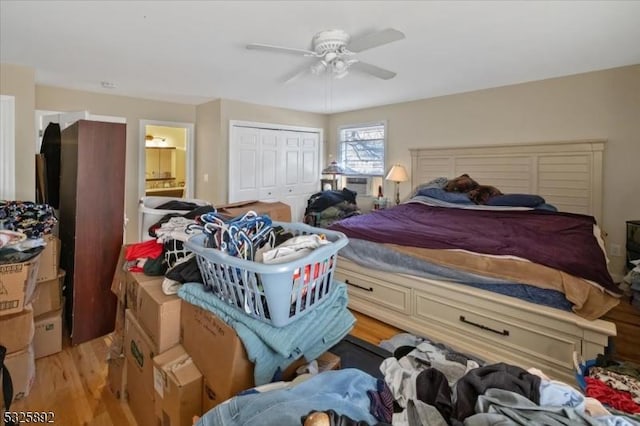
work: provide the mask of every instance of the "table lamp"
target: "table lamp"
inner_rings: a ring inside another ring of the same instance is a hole
[[[402,182],[408,181],[408,176],[406,170],[403,166],[399,164],[395,164],[384,179],[389,180],[395,182],[396,198],[396,204],[397,206],[400,202],[399,187],[399,183]]]
[[[334,190],[337,190],[337,175],[345,174],[345,169],[340,166],[336,161],[332,161],[329,166],[325,167],[321,172],[321,174],[326,175],[332,175],[333,184],[332,185]]]

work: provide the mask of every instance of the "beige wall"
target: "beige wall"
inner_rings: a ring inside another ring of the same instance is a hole
[[[138,241],[138,186],[139,144],[144,144],[144,140],[140,140],[139,133],[139,119],[195,123],[196,117],[196,107],[191,105],[156,101],[127,97],[64,89],[45,86],[36,86],[36,98],[35,109],[59,111],[88,111],[92,114],[126,117],[127,131],[126,165],[125,184],[125,211],[129,221],[125,238],[129,242]],[[31,111],[30,126],[34,127],[34,111]],[[34,137],[29,140],[33,143]]]
[[[195,198],[206,200],[219,204],[225,201],[219,194],[221,192],[219,188],[217,171],[219,164],[221,137],[220,111],[221,107],[221,100],[217,100],[196,106],[197,114],[195,158],[195,171],[194,175],[195,183]],[[207,182],[205,182],[204,175],[208,175]]]
[[[0,64],[0,94],[15,96],[15,166],[16,199],[23,200],[35,200],[35,176],[36,132],[34,123],[35,93],[35,71],[30,68],[7,64]]]
[[[329,152],[336,153],[336,138],[338,125],[379,120],[388,120],[388,165],[398,162],[410,167],[409,148],[424,147],[459,146],[597,138],[607,138],[604,169],[604,208],[602,228],[608,233],[607,243],[619,244],[625,249],[625,221],[640,218],[640,65],[632,66],[461,94],[397,104],[332,115],[328,132]],[[622,273],[624,257],[612,257],[612,272]],[[406,197],[410,191],[409,184],[402,184],[400,197]],[[385,193],[391,194],[393,187],[387,182]]]

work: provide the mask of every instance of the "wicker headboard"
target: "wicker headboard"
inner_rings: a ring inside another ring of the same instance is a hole
[[[410,149],[412,160],[412,188],[441,176],[451,178],[466,173],[482,185],[494,185],[504,193],[523,193],[540,195],[549,203],[564,211],[592,215],[601,224],[602,206],[603,153],[606,140],[581,140],[505,145],[499,145],[464,147]]]

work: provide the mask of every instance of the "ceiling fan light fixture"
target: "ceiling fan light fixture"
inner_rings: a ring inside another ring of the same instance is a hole
[[[333,51],[328,51],[323,59],[327,62],[331,62],[337,58],[337,53]]]
[[[341,79],[348,75],[349,71],[346,69],[343,70],[338,72],[339,71],[334,71],[334,78],[339,79]]]
[[[357,53],[393,42],[405,38],[404,34],[397,30],[389,28],[367,34],[352,40],[349,34],[342,30],[325,30],[314,35],[311,50],[279,46],[260,43],[252,43],[247,45],[247,49],[270,51],[293,54],[317,58],[318,62],[312,65],[307,65],[285,80],[290,81],[298,76],[309,72],[315,75],[320,75],[326,72],[334,78],[341,78],[347,75],[350,68],[354,66],[354,70],[361,73],[369,74],[375,77],[387,80],[394,77],[396,73],[371,64],[364,63],[352,57]]]

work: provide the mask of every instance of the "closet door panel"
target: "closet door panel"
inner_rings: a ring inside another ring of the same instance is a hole
[[[260,170],[260,179],[258,183],[259,191],[258,199],[265,201],[277,201],[280,194],[278,175],[279,177],[280,160],[279,151],[278,132],[270,130],[260,130],[260,148],[259,152]]]
[[[294,132],[285,132],[284,137],[284,181],[283,183],[285,187],[289,186],[295,190],[296,185],[300,182],[300,151],[301,139],[300,135]]]
[[[300,182],[297,188],[297,194],[312,194],[318,191],[319,176],[320,174],[319,163],[320,148],[319,145],[319,134],[304,133],[302,137],[302,144],[300,156],[301,162]]]
[[[231,148],[229,170],[229,183],[230,187],[229,198],[229,202],[233,202],[259,199],[259,191],[260,163],[259,159],[260,141],[260,133],[258,129],[246,128],[236,128],[235,144]]]

